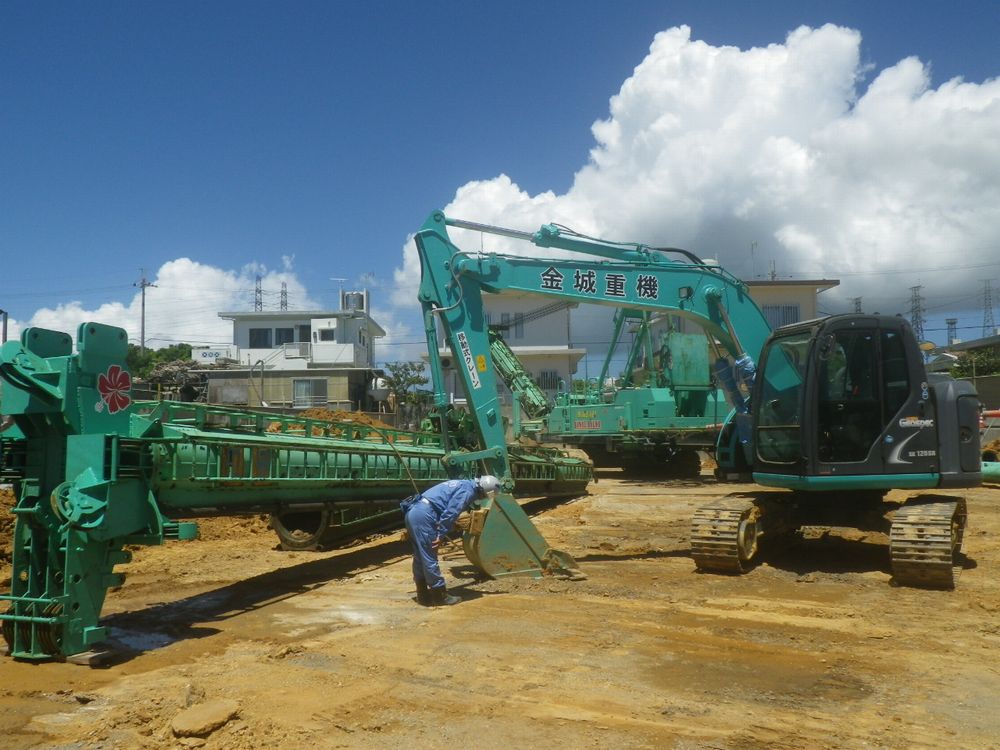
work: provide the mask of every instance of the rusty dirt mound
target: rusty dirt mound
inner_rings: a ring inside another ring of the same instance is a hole
[[[356,412],[340,410],[331,410],[317,407],[304,410],[295,416],[298,418],[336,423],[348,423],[359,424],[380,429],[396,429],[381,421],[362,412]],[[269,432],[282,432],[282,425],[278,422],[272,422],[268,427]],[[323,434],[324,430],[314,426],[311,434],[318,436]],[[303,424],[289,425],[289,429],[303,429]],[[340,429],[332,429],[331,434],[340,434]]]
[[[274,535],[266,515],[252,515],[254,516],[208,518],[198,519],[199,539],[205,541],[238,540],[261,535]],[[10,582],[15,517],[12,511],[15,504],[15,496],[11,488],[3,486],[0,490],[0,585],[6,586]]]
[[[206,518],[197,519],[199,530],[199,539],[206,541],[227,540],[237,540],[251,536],[266,534],[273,535],[274,533],[269,524],[268,515],[253,515],[255,516]]]
[[[0,487],[0,583],[5,585],[10,579],[13,542],[13,532],[15,518],[12,511],[15,501],[14,492],[8,487]]]

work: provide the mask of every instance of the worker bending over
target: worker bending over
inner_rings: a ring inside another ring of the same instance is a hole
[[[413,576],[416,586],[418,603],[425,606],[453,605],[459,602],[461,598],[447,594],[445,581],[440,570],[437,550],[446,534],[450,532],[460,514],[469,508],[475,500],[495,495],[500,483],[496,476],[485,475],[473,480],[458,479],[442,482],[403,502],[401,506],[405,514],[405,522],[413,549]]]

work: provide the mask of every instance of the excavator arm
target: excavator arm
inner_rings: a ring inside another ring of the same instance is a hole
[[[438,339],[439,329],[452,354],[481,438],[481,450],[452,456],[455,462],[480,462],[484,470],[502,478],[504,491],[483,509],[486,519],[479,532],[465,534],[466,552],[472,562],[491,575],[556,572],[574,565],[568,556],[551,549],[510,496],[512,484],[488,328],[483,306],[483,294],[518,291],[567,301],[654,312],[666,312],[697,323],[725,354],[749,372],[771,329],[741,281],[717,266],[710,266],[686,251],[654,249],[643,245],[606,242],[581,236],[556,225],[546,225],[533,234],[449,218],[435,211],[415,236],[421,267],[419,298],[422,307],[436,407],[443,409],[447,404]],[[464,253],[450,240],[448,226],[529,241],[538,247],[572,251],[580,255],[579,260]],[[734,377],[727,384],[735,390]]]

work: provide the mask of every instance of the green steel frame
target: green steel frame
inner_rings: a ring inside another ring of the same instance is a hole
[[[14,658],[37,660],[81,653],[107,637],[98,620],[108,588],[123,583],[114,567],[131,559],[125,545],[159,544],[170,539],[191,539],[197,535],[197,524],[183,519],[215,515],[331,509],[347,531],[386,516],[399,520],[398,499],[449,477],[468,475],[476,464],[458,460],[463,451],[445,452],[442,436],[401,431],[350,422],[331,423],[192,404],[132,402],[130,376],[124,367],[127,339],[123,329],[90,323],[79,327],[75,355],[69,335],[32,327],[0,349],[0,377],[4,381],[2,413],[14,419],[14,427],[0,435],[0,479],[14,483],[16,497],[12,591],[0,598],[9,604],[0,614],[2,633]],[[516,456],[514,477],[522,494],[559,494],[584,491],[591,474],[588,463],[557,453],[524,449]]]

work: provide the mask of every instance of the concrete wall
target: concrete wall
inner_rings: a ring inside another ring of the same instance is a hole
[[[294,396],[294,381],[300,379],[326,381],[326,399],[311,405],[325,408],[350,410],[370,406],[366,394],[368,372],[360,370],[347,373],[311,372],[286,373],[279,371],[265,371],[262,381],[259,369],[252,379],[245,377],[213,377],[209,379],[208,398],[210,402],[236,406],[260,407],[263,400],[272,408],[292,408],[296,406]]]
[[[566,308],[532,321],[525,322],[522,327],[522,336],[518,338],[513,327],[504,332],[504,337],[510,347],[525,346],[567,346],[571,338],[570,331],[570,309]],[[512,324],[517,314],[524,315],[560,301],[551,297],[510,293],[504,294],[487,294],[483,296],[484,306],[491,324],[499,324],[504,314],[509,315]]]
[[[966,379],[973,384],[979,394],[980,401],[985,405],[987,409],[1000,409],[1000,375],[992,375],[983,377],[971,378]]]

